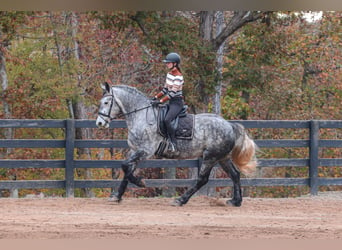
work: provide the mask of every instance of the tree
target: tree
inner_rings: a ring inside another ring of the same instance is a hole
[[[1,98],[3,109],[3,113],[5,118],[10,118],[10,109],[8,104],[5,98],[6,91],[8,87],[8,80],[6,68],[6,64],[5,55],[7,47],[9,46],[11,41],[15,35],[16,31],[16,27],[21,23],[25,21],[23,12],[13,12],[1,11],[0,14],[0,80],[2,89],[1,90]]]
[[[235,48],[228,56],[225,77],[228,77],[232,87],[237,91],[249,92],[250,94],[244,96],[246,101],[256,112],[250,113],[250,119],[325,119],[339,119],[340,115],[336,108],[341,98],[341,92],[336,84],[340,78],[340,70],[338,62],[341,58],[340,47],[338,41],[340,37],[340,27],[338,19],[340,13],[330,12],[324,12],[320,20],[313,22],[309,22],[303,17],[303,13],[290,12],[273,15],[269,25],[254,23],[245,27],[243,31],[230,46]],[[255,88],[247,88],[251,82]]]
[[[11,113],[9,105],[6,99],[6,93],[8,86],[8,79],[6,67],[6,61],[5,57],[7,52],[7,48],[10,46],[11,40],[15,37],[17,26],[18,26],[26,21],[26,13],[22,12],[14,12],[0,11],[0,71],[1,93],[1,99],[3,112],[3,116],[7,119],[11,117]],[[10,136],[11,132],[7,135]]]
[[[247,23],[257,20],[263,16],[263,12],[240,11],[236,11],[232,13],[225,13],[221,11],[201,11],[200,16],[199,35],[205,45],[209,46],[216,58],[211,62],[214,78],[212,79],[199,78],[198,83],[201,95],[201,100],[208,109],[210,98],[214,94],[213,103],[213,111],[217,114],[221,114],[222,77],[223,69],[223,53],[226,40]],[[214,189],[207,188],[206,190],[202,190],[205,194],[212,195],[215,193]],[[199,54],[198,61],[203,61],[207,62],[207,56],[204,54]],[[211,177],[216,176],[216,170],[211,172]],[[225,18],[229,20],[225,22]],[[206,112],[207,110],[201,110]]]
[[[212,63],[215,65],[215,80],[213,84],[209,84],[203,80],[200,80],[199,83],[203,98],[203,100],[208,107],[209,101],[208,95],[205,95],[208,91],[205,90],[209,88],[210,93],[214,92],[216,97],[214,99],[214,109],[216,113],[220,113],[220,101],[222,85],[221,78],[222,80],[222,52],[224,48],[224,44],[226,40],[242,27],[248,23],[255,21],[263,17],[267,12],[241,11],[235,11],[232,13],[222,13],[215,11],[200,11],[200,23],[199,32],[200,36],[204,41],[209,43],[213,51],[216,55],[215,59],[216,63]],[[202,60],[201,57],[206,58],[202,55],[198,60]],[[229,19],[224,23],[224,18]],[[213,21],[216,19],[216,22]]]
[[[26,14],[23,12],[14,12],[0,11],[0,72],[1,92],[0,96],[2,105],[3,115],[4,118],[7,119],[11,118],[11,112],[9,104],[6,99],[6,94],[8,87],[8,79],[6,65],[6,58],[5,60],[7,48],[10,44],[11,40],[15,37],[16,31],[17,26],[26,21]],[[13,138],[13,129],[6,129],[3,136],[7,139]],[[11,196],[17,196],[17,190],[11,190]],[[12,151],[8,147],[5,153],[7,155]],[[15,173],[13,177],[15,180]]]
[[[78,36],[78,18],[75,12],[68,12],[67,15],[67,36],[71,37],[70,46],[71,47],[67,47],[67,51],[72,51],[73,56],[70,55],[66,58],[72,58],[75,60],[75,64],[80,64],[81,56],[81,50],[79,45]],[[71,115],[72,119],[89,119],[89,113],[91,113],[89,109],[89,105],[87,105],[83,95],[73,97],[72,104],[69,108]],[[75,139],[87,139],[91,138],[91,133],[90,129],[78,128],[77,127]],[[82,93],[87,93],[88,89],[82,84],[83,78],[82,73],[78,71],[75,76],[76,76],[75,83],[76,87],[81,89]],[[84,159],[91,159],[91,153],[89,148],[78,148],[77,151],[78,157]],[[91,171],[88,169],[83,169],[82,174],[80,169],[78,171],[78,176],[84,176],[88,179],[92,177]],[[94,193],[90,189],[86,188],[84,191],[87,197],[93,197]]]

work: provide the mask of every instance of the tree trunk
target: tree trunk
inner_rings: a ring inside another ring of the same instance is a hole
[[[76,14],[72,12],[68,15],[70,19],[70,24],[73,49],[68,51],[73,51],[76,61],[80,61],[79,46],[76,36],[77,37],[78,22]],[[88,111],[86,105],[82,96],[78,96],[74,98],[72,107],[73,111],[74,119],[89,119],[88,115]],[[87,128],[76,128],[76,132],[75,139],[87,139],[91,138],[91,129]],[[78,158],[85,159],[91,159],[91,152],[89,148],[78,148],[77,151]],[[83,177],[87,179],[92,179],[92,174],[90,169],[79,169],[77,172],[78,175]],[[90,188],[83,188],[82,191],[86,197],[94,197],[95,195]],[[82,81],[82,75],[78,73],[77,78],[77,87],[82,88],[81,79]]]
[[[225,43],[224,41],[219,47],[216,53],[216,73],[217,71],[215,92],[214,103],[214,113],[221,115],[221,105],[220,100],[222,89],[222,81],[223,61],[223,54]],[[216,34],[217,36],[221,33],[223,29],[224,19],[223,11],[217,11],[216,14]]]
[[[212,39],[213,35],[213,31],[214,11],[202,11],[201,10],[200,15],[199,36],[202,41],[208,44],[204,46],[211,46],[210,43]],[[207,84],[206,79],[203,78],[200,72],[199,76],[198,83],[197,81],[199,96],[199,101],[204,104],[203,105],[202,107],[196,107],[196,113],[199,113],[208,112],[208,109],[210,98],[206,90],[207,88]],[[204,58],[208,57],[205,53],[204,55],[203,52],[199,51],[198,57],[198,61],[205,65],[201,66],[203,67],[202,71],[206,70],[208,65]]]
[[[200,19],[199,34],[200,38],[201,38],[206,41],[210,41],[212,40],[213,28],[214,16],[215,12],[213,11],[201,11],[200,14]]]
[[[79,100],[73,104],[73,108],[76,120],[77,119],[88,119],[87,115],[86,115],[88,112],[86,106],[83,101]],[[87,128],[76,128],[75,140],[76,139],[91,139],[91,129]],[[78,148],[77,151],[77,155],[78,159],[91,160],[91,150],[88,148]],[[86,179],[90,179],[92,178],[92,174],[90,169],[77,169],[77,175]],[[83,188],[85,189],[81,189],[83,194],[87,197],[94,197],[95,195],[90,188]]]
[[[58,34],[56,30],[58,25],[52,13],[50,11],[49,16],[50,20],[52,25],[53,35],[56,48],[57,53],[57,57],[60,70],[61,75],[63,75],[63,71],[62,56],[60,42],[58,36]]]
[[[213,110],[215,114],[220,115],[221,115],[221,103],[220,101],[222,89],[222,81],[223,59],[223,54],[225,43],[224,41],[219,48],[216,53],[216,82],[214,99],[213,104]],[[217,36],[222,32],[224,21],[224,16],[223,11],[218,11],[215,13],[216,19],[216,36]],[[207,195],[210,196],[215,196],[216,194],[216,188],[214,187],[208,187],[207,191]],[[218,168],[213,168],[213,169],[210,175],[210,178],[216,178],[217,174],[216,175],[217,169]]]
[[[76,14],[73,12],[67,12],[63,14],[65,14],[66,32],[67,32],[66,37],[71,38],[71,40],[67,39],[61,39],[58,34],[58,28],[61,25],[51,12],[50,14],[50,18],[53,28],[54,40],[57,52],[57,56],[60,69],[61,76],[64,76],[68,74],[68,65],[63,62],[69,60],[72,58],[76,59],[76,62],[80,60],[79,49],[79,45],[76,37],[77,37],[78,22]],[[88,119],[88,111],[86,106],[84,100],[83,96],[78,95],[73,97],[72,100],[66,100],[71,119]],[[75,134],[75,139],[88,139],[90,136],[90,129],[82,128],[77,128]],[[87,159],[91,159],[90,149],[77,148],[77,154],[78,158]],[[88,179],[92,178],[91,177],[91,171],[88,169],[77,169],[76,174],[80,177]],[[78,74],[75,78],[75,84],[79,90],[82,88],[82,75]],[[93,192],[89,189],[82,189],[82,193],[88,197],[92,197],[94,196]],[[63,55],[62,48],[64,52],[66,52]],[[80,90],[80,93],[85,91]]]
[[[8,81],[6,67],[5,57],[3,52],[4,48],[0,46],[0,80],[2,89],[1,90],[1,100],[3,108],[4,116],[5,119],[9,119],[11,118],[11,114],[10,107],[6,99],[6,93],[8,86]],[[8,139],[12,139],[13,137],[13,129],[9,128],[5,130],[5,138]],[[7,154],[9,154],[12,150],[13,149],[8,148],[7,150]],[[0,35],[0,41],[1,39],[1,33]]]
[[[9,119],[11,118],[11,114],[10,107],[6,99],[6,93],[8,86],[8,80],[6,68],[6,62],[4,52],[5,48],[4,47],[0,45],[0,72],[1,92],[1,96],[0,96],[2,104],[4,116],[5,119]],[[12,128],[7,128],[5,129],[4,130],[4,135],[5,139],[13,139],[14,133]],[[11,189],[10,192],[10,196],[13,198],[18,198],[18,189]],[[12,148],[7,148],[3,155],[0,155],[0,158],[6,158],[6,156],[10,154],[13,150]],[[16,175],[15,171],[8,175],[11,180],[16,180]],[[1,37],[2,35],[0,32],[0,40],[1,42]]]

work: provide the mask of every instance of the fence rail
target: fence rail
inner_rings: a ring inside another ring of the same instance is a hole
[[[122,160],[80,160],[74,159],[74,149],[79,148],[128,148],[126,140],[81,140],[75,139],[75,128],[96,128],[94,120],[18,120],[12,119],[0,120],[0,129],[7,128],[59,128],[64,129],[65,138],[53,140],[41,139],[0,139],[0,148],[65,148],[65,159],[59,160],[46,159],[48,160],[22,160],[0,159],[0,168],[11,169],[40,168],[65,168],[65,180],[26,180],[0,181],[0,189],[29,189],[52,188],[64,188],[68,197],[74,196],[74,188],[114,188],[119,186],[121,180],[74,180],[74,171],[78,168],[120,168]],[[313,120],[309,121],[283,121],[275,120],[273,121],[230,121],[242,123],[246,129],[261,128],[275,128],[308,129],[308,139],[255,139],[256,144],[261,148],[308,148],[309,158],[289,158],[259,159],[259,168],[294,167],[308,167],[308,178],[243,178],[240,184],[244,186],[309,186],[311,195],[317,194],[319,186],[337,185],[342,187],[342,178],[336,177],[318,177],[318,167],[342,166],[342,158],[319,158],[319,148],[342,148],[342,139],[320,139],[320,129],[331,128],[342,129],[342,121]],[[188,160],[147,160],[140,163],[138,168],[173,168],[177,167],[190,168],[199,168],[200,159],[190,159]],[[172,187],[189,186],[195,183],[195,179],[148,179],[145,184],[149,187]],[[209,180],[208,186],[232,186],[232,181],[225,179],[213,179]],[[125,121],[115,120],[110,123],[110,128],[126,128]]]

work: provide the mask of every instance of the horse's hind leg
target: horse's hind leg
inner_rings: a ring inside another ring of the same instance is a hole
[[[241,206],[242,200],[241,188],[240,179],[240,173],[236,168],[231,160],[229,159],[228,161],[224,160],[225,161],[220,161],[219,163],[225,172],[229,175],[233,182],[233,197],[232,199],[227,201],[227,204],[230,205],[237,206]]]
[[[171,205],[177,206],[181,206],[187,203],[193,194],[194,194],[203,186],[208,183],[210,173],[215,163],[215,161],[208,161],[203,160],[200,173],[195,185],[192,187],[179,198],[175,199],[173,203]]]
[[[138,151],[134,153],[133,153],[131,157],[130,157],[122,163],[122,168],[124,172],[124,177],[121,183],[117,193],[112,193],[110,199],[110,201],[114,201],[119,202],[122,200],[122,197],[127,187],[129,182],[133,183],[139,187],[145,187],[145,183],[143,181],[141,177],[137,177],[133,174],[136,168],[137,162],[144,156],[144,152],[142,151]]]

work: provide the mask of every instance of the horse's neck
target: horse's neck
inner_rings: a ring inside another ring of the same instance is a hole
[[[116,88],[118,89],[114,89],[115,95],[120,101],[121,102],[125,113],[132,112],[132,111],[143,107],[144,105],[145,107],[148,103],[148,98],[137,92],[125,90],[126,89]]]
[[[123,107],[122,108],[124,112],[125,114],[126,112],[125,118],[126,116],[126,122],[129,129],[133,129],[133,127],[143,127],[145,124],[146,119],[149,119],[149,115],[153,113],[151,112],[146,113],[146,112],[148,108],[147,108],[150,104],[148,98],[140,94],[132,92],[133,93],[122,91],[118,97]],[[146,106],[146,109],[142,109],[145,108]]]

